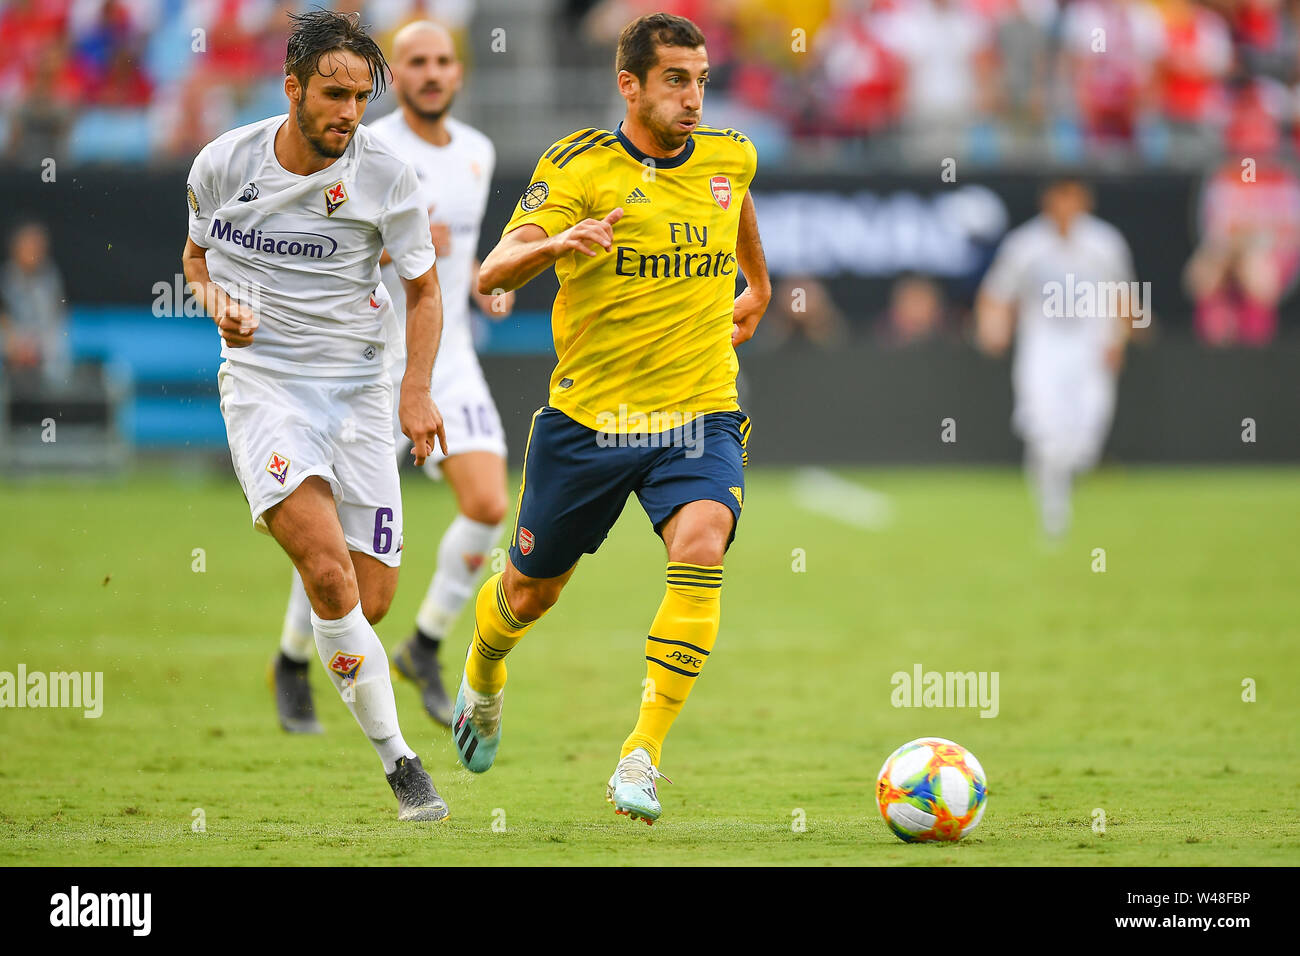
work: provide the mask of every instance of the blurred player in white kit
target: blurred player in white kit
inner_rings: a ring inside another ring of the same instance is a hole
[[[1092,196],[1088,187],[1079,180],[1061,179],[1048,183],[1041,196],[1042,213],[1006,235],[982,284],[976,302],[977,342],[989,355],[1003,355],[1015,338],[1013,429],[1025,442],[1025,468],[1039,505],[1042,529],[1049,540],[1061,540],[1070,526],[1072,485],[1076,476],[1096,466],[1112,423],[1118,374],[1133,316],[1150,306],[1129,295],[1136,290],[1129,247],[1116,228],[1091,214]],[[1110,294],[1121,283],[1122,295]]]
[[[284,87],[291,113],[232,130],[207,145],[195,160],[188,180],[189,230],[182,263],[189,287],[217,324],[223,342],[218,384],[231,455],[256,528],[271,534],[291,558],[308,594],[306,643],[294,665],[304,683],[312,647],[381,760],[402,820],[440,820],[449,815],[428,774],[401,734],[386,655],[372,625],[384,616],[395,590],[402,544],[402,508],[392,427],[394,392],[385,363],[387,298],[380,281],[380,255],[387,249],[407,294],[407,370],[398,415],[419,464],[447,439],[428,387],[440,335],[441,305],[434,249],[416,174],[398,153],[359,124],[371,96],[382,90],[387,68],[382,52],[353,17],[318,10],[296,17],[286,54]]]
[[[464,77],[450,33],[432,22],[420,21],[405,26],[395,36],[390,64],[399,108],[366,127],[414,166],[438,259],[444,311],[443,332],[432,380],[432,396],[444,419],[450,457],[435,449],[424,466],[431,478],[445,477],[457,499],[458,514],[442,536],[435,573],[417,615],[414,634],[392,654],[397,671],[418,686],[425,709],[434,720],[449,726],[453,707],[442,682],[438,652],[440,643],[475,590],[476,578],[499,535],[508,505],[506,486],[506,449],[501,421],[475,354],[469,310],[471,296],[485,314],[497,320],[511,312],[514,292],[492,297],[477,293],[477,244],[495,161],[495,151],[488,137],[447,114]],[[300,580],[295,572],[276,668],[278,705],[282,727],[294,732],[319,732],[307,685],[285,662],[305,654],[310,642],[309,606]],[[399,388],[406,357],[405,337],[396,317],[405,313],[405,298],[394,264],[384,255],[383,283],[392,298],[386,355],[395,387]],[[398,448],[406,447],[399,424],[397,431]]]

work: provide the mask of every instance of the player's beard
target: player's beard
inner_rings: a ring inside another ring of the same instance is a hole
[[[672,152],[682,147],[690,137],[694,130],[684,133],[679,133],[673,130],[677,117],[673,118],[666,123],[661,122],[655,112],[653,105],[644,101],[640,105],[638,112],[638,120],[643,127],[649,131],[659,147],[667,152]]]
[[[413,98],[399,91],[399,97],[403,105],[412,111],[419,119],[429,122],[436,122],[441,120],[449,111],[454,103],[455,93],[451,94],[441,109],[435,110],[426,110],[419,107]]]
[[[309,127],[309,117],[305,107],[305,98],[299,102],[296,111],[296,121],[302,135],[313,149],[322,157],[336,159],[342,156],[351,140],[351,134],[341,147],[335,148],[324,143],[323,136],[314,136]]]

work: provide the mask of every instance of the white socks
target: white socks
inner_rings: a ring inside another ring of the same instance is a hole
[[[1028,459],[1030,477],[1039,504],[1042,526],[1046,535],[1053,539],[1061,539],[1069,529],[1072,511],[1071,502],[1072,481],[1074,469],[1069,465],[1045,456],[1033,454]]]
[[[280,648],[287,659],[300,663],[308,662],[315,643],[312,622],[312,609],[302,581],[295,567],[292,572],[292,580],[289,600],[285,615],[280,644]]]
[[[386,774],[394,772],[398,757],[415,757],[401,735],[386,653],[374,630],[366,619],[359,602],[348,614],[337,620],[322,620],[312,610],[311,619],[318,654],[340,694],[382,760]]]
[[[489,551],[498,539],[502,524],[491,525],[478,522],[459,514],[448,527],[440,542],[436,570],[416,618],[417,625],[424,634],[436,638],[444,637],[474,592],[474,586]]]

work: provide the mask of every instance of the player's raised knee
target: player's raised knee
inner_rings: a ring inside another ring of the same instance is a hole
[[[711,501],[699,501],[684,507],[671,518],[663,530],[670,561],[707,566],[722,565],[734,525],[734,518],[727,506]]]
[[[715,566],[723,563],[731,531],[730,516],[728,512],[726,522],[719,520],[696,520],[682,522],[676,529],[668,548],[670,561],[706,566]]]
[[[355,607],[359,598],[355,574],[349,562],[326,556],[315,556],[308,559],[300,569],[308,593],[312,598],[312,604],[318,615],[332,619],[342,617]]]
[[[671,561],[710,567],[723,564],[728,542],[728,533],[724,532],[719,533],[716,529],[702,529],[688,536],[679,536],[670,550],[669,557]]]
[[[466,497],[461,506],[463,515],[473,521],[487,525],[498,525],[504,520],[508,506],[505,496],[482,493]]]

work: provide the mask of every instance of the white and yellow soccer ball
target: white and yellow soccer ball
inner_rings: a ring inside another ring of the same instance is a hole
[[[987,784],[984,770],[973,754],[951,740],[927,736],[902,745],[887,758],[879,774],[876,793],[879,809],[886,823],[899,838],[907,842],[956,841],[965,836],[979,824],[986,806]]]

